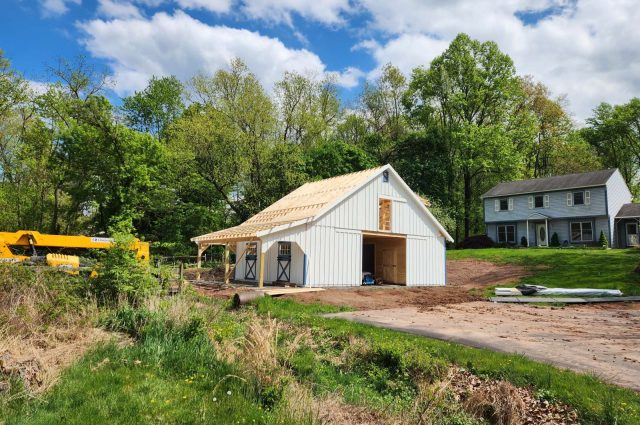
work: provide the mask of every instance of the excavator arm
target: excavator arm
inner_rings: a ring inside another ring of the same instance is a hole
[[[39,247],[66,249],[110,249],[114,243],[113,238],[81,236],[55,235],[45,234],[35,231],[28,231],[22,230],[15,232],[0,232],[0,262],[13,262],[34,261],[39,258],[37,251]],[[70,269],[76,269],[80,267],[79,257],[74,255],[55,254],[49,253],[44,257],[47,264],[51,266]],[[130,244],[130,249],[135,252],[137,258],[145,261],[149,261],[149,244],[136,239]],[[12,251],[11,247],[20,247],[24,250],[29,250],[30,256],[25,253],[17,254]]]

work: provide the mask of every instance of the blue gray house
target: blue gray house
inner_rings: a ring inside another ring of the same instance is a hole
[[[548,246],[552,235],[557,233],[561,245],[584,245],[597,244],[602,230],[612,247],[638,246],[639,240],[640,204],[631,204],[632,196],[618,168],[598,171],[518,181],[500,183],[482,195],[487,236],[496,242],[502,244],[519,245],[525,236],[527,246]]]

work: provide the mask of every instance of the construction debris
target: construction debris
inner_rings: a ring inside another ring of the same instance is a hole
[[[520,285],[513,288],[496,287],[495,291],[495,295],[500,296],[520,296],[525,295],[540,296],[544,296],[553,295],[551,296],[565,295],[581,297],[615,297],[623,295],[621,291],[616,289],[602,289],[580,288],[548,288],[544,286],[534,285]]]
[[[604,303],[619,302],[636,302],[640,301],[640,296],[616,297],[595,297],[591,298],[549,297],[527,297],[505,296],[501,296],[499,297],[491,297],[489,301],[497,303],[551,303],[574,304]]]

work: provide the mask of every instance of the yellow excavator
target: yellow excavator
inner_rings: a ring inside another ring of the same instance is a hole
[[[40,256],[37,250],[58,251],[97,249],[108,249],[113,246],[114,242],[113,238],[103,237],[75,236],[42,234],[36,231],[21,230],[16,232],[0,232],[0,262],[36,264],[40,263],[61,269],[71,274],[78,274],[81,266],[80,256],[60,253],[49,253]],[[131,244],[130,249],[136,253],[136,257],[147,262],[149,258],[149,243],[135,239]]]

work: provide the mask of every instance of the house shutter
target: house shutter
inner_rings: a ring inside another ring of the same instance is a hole
[[[544,203],[544,208],[549,208],[549,195],[544,195],[543,201]]]
[[[528,207],[529,209],[533,209],[534,207],[534,200],[533,196],[529,196],[528,199]]]
[[[585,191],[584,196],[584,201],[585,205],[590,205],[590,191]]]
[[[511,211],[513,210],[513,198],[508,198],[508,210]]]
[[[496,199],[494,202],[495,202],[495,210],[497,213],[500,209],[500,201]]]
[[[572,201],[572,193],[570,192],[568,193],[567,194],[567,206],[572,206],[573,202]]]

